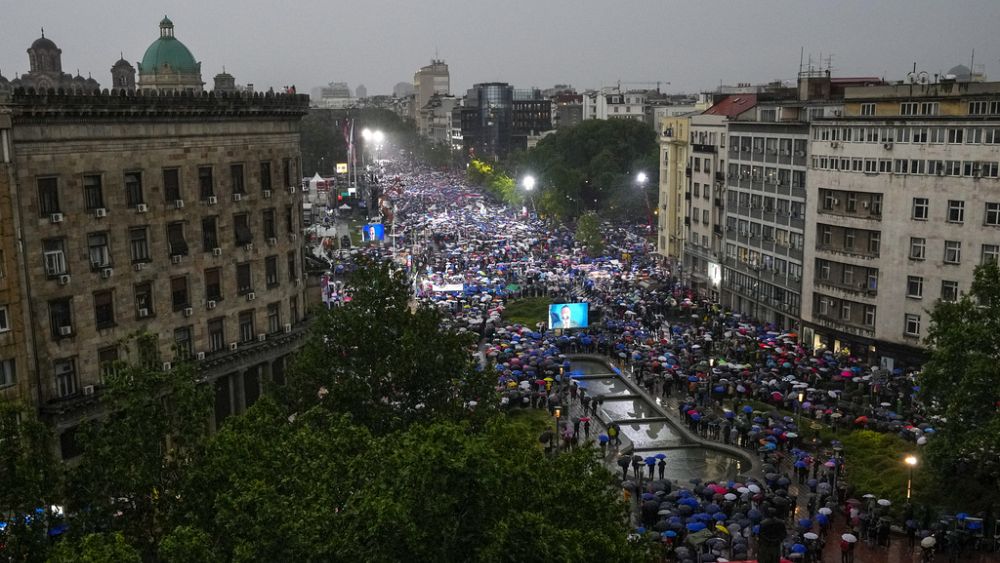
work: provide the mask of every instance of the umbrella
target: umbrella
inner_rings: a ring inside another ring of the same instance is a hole
[[[853,536],[855,535],[848,533],[846,533],[841,536],[842,540],[848,543],[855,543],[858,541],[856,536]]]
[[[816,533],[812,532],[806,532],[803,536],[806,540],[810,540],[810,541],[818,539],[818,535]]]
[[[936,544],[936,538],[933,536],[928,536],[921,540],[920,544],[922,548],[933,548]]]
[[[828,507],[823,507],[818,510],[819,514],[828,515],[832,514],[832,510]]]
[[[891,501],[887,499],[879,499],[877,502],[878,505],[885,507],[887,507],[891,505]]]
[[[798,543],[795,543],[791,548],[792,553],[797,553],[801,554],[806,552],[807,550],[806,546],[802,544]]]
[[[667,457],[666,454],[662,453],[659,453],[654,456],[657,459],[664,459]]]

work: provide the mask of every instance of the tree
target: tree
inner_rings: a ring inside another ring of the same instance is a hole
[[[974,498],[985,505],[1000,500],[1000,490],[995,477],[1000,471],[1000,384],[1000,308],[1000,268],[995,261],[976,267],[971,290],[955,302],[938,302],[931,314],[931,322],[927,343],[930,349],[930,359],[924,366],[920,378],[920,395],[932,413],[942,417],[936,428],[938,432],[928,446],[929,458],[936,472],[953,487],[965,487],[970,499]]]
[[[162,533],[162,523],[172,511],[177,501],[179,478],[196,460],[195,456],[207,435],[211,406],[211,392],[201,380],[192,362],[182,362],[169,371],[138,365],[119,364],[105,376],[105,387],[102,399],[106,414],[103,418],[85,423],[80,430],[83,453],[78,464],[69,471],[67,492],[70,515],[70,532],[77,537],[94,532],[121,531],[143,554],[153,553]],[[139,349],[150,347],[144,342],[155,341],[155,335],[144,334],[134,337]]]
[[[137,550],[128,544],[120,531],[112,533],[95,533],[84,536],[78,541],[64,540],[57,544],[48,560],[51,563],[140,563],[142,560]]]
[[[35,417],[34,413],[15,403],[0,400],[0,519],[8,524],[0,535],[0,559],[33,561],[42,560],[48,544],[46,529],[50,521],[48,507],[57,502],[57,492],[61,476],[61,469],[53,456],[53,446],[49,430]]]
[[[336,412],[350,414],[355,422],[379,434],[406,427],[415,422],[440,417],[454,419],[484,415],[493,407],[495,376],[476,368],[470,353],[476,343],[473,334],[442,329],[440,311],[426,307],[411,308],[411,289],[404,273],[393,265],[383,262],[363,261],[347,282],[352,301],[317,314],[309,337],[289,370],[289,397],[296,410],[304,411],[319,403]],[[469,400],[479,404],[470,409]]]
[[[600,219],[595,212],[588,212],[579,218],[575,236],[578,243],[586,249],[588,253],[594,256],[602,254],[605,246],[603,236],[600,227]]]

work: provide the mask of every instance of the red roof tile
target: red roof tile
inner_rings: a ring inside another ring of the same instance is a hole
[[[754,107],[757,102],[757,98],[756,94],[736,94],[728,96],[714,105],[703,113],[706,115],[720,115],[728,117],[734,117],[739,115]]]

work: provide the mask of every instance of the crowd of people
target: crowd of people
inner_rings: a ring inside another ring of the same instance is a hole
[[[678,419],[702,437],[749,449],[765,462],[762,477],[684,487],[653,477],[659,459],[648,465],[649,479],[628,478],[628,464],[623,469],[641,521],[636,536],[662,544],[677,561],[715,561],[707,557],[741,558],[773,547],[789,558],[818,562],[835,516],[840,516],[846,539],[835,538],[848,560],[858,538],[876,543],[886,539],[890,523],[887,500],[854,497],[841,475],[844,462],[839,444],[808,442],[800,438],[802,427],[816,424],[835,429],[856,427],[894,433],[918,446],[933,438],[935,421],[923,415],[915,396],[915,370],[884,370],[843,353],[805,348],[795,333],[762,323],[708,301],[684,287],[650,245],[645,225],[602,225],[606,251],[595,257],[579,245],[568,226],[499,204],[453,175],[428,171],[400,177],[394,241],[362,250],[396,260],[411,275],[415,303],[439,308],[448,327],[480,336],[480,362],[495,368],[503,408],[553,408],[575,401],[586,416],[567,419],[558,437],[568,445],[592,436],[603,445],[620,441],[613,425],[599,429],[601,396],[590,396],[573,381],[567,354],[582,352],[603,354],[621,366],[650,396],[676,401]],[[507,321],[504,312],[513,300],[542,296],[552,303],[589,303],[590,325],[569,331],[550,330],[545,322],[522,324]],[[931,535],[907,513],[903,524],[916,535]]]

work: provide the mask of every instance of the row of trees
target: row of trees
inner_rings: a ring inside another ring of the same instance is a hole
[[[65,468],[51,458],[51,436],[42,424],[8,404],[0,409],[0,502],[8,525],[0,534],[0,556],[22,561],[302,561],[635,560],[643,556],[626,540],[627,522],[613,479],[591,450],[583,449],[554,458],[542,455],[536,436],[526,436],[495,410],[494,374],[474,364],[468,351],[476,344],[464,335],[441,330],[439,312],[425,308],[411,310],[405,277],[389,265],[368,263],[351,278],[352,302],[317,314],[311,334],[289,372],[287,385],[273,387],[244,414],[230,418],[214,436],[206,431],[213,395],[190,364],[166,373],[124,365],[108,378],[104,401],[113,414],[84,426],[79,435],[84,454]],[[59,542],[51,542],[46,531],[68,525]],[[65,505],[62,518],[44,507]]]

